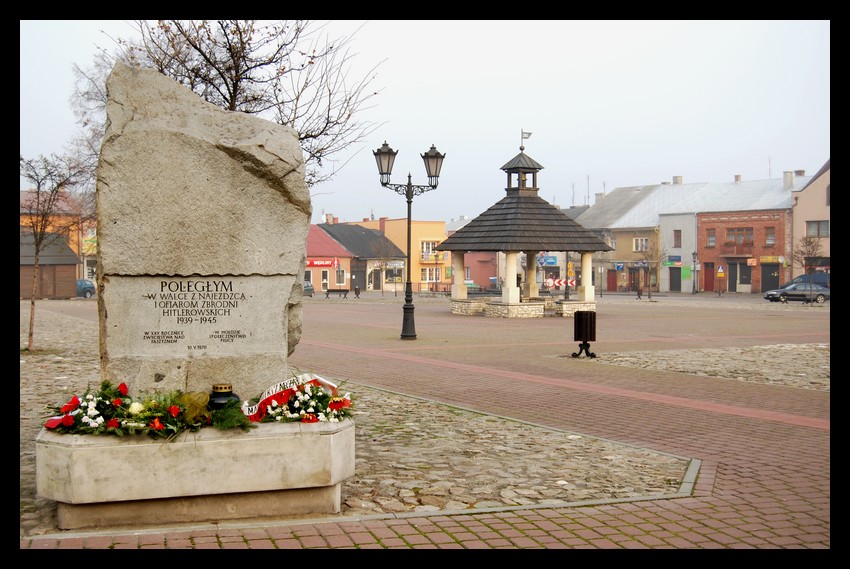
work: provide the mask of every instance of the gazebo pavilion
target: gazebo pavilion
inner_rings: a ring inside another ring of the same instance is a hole
[[[451,251],[453,275],[464,275],[464,252],[503,252],[506,258],[505,279],[500,298],[492,297],[486,300],[468,298],[466,286],[462,278],[455,278],[451,294],[453,313],[472,314],[483,312],[485,316],[500,317],[535,317],[544,315],[544,302],[540,297],[536,279],[528,279],[520,284],[507,276],[517,273],[519,254],[526,253],[526,274],[535,274],[535,259],[540,251],[578,252],[581,256],[582,272],[576,301],[559,301],[561,315],[570,316],[577,310],[595,310],[595,291],[592,282],[592,252],[612,250],[603,240],[538,195],[537,174],[544,167],[524,153],[525,147],[520,145],[520,153],[500,168],[507,173],[506,196],[453,234],[435,248],[440,251]]]

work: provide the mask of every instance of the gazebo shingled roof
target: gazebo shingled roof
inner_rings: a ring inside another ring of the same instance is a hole
[[[505,197],[458,230],[437,246],[436,250],[449,251],[521,251],[528,252],[551,251],[587,252],[612,250],[604,241],[560,210],[539,197],[536,185],[537,172],[544,168],[524,153],[522,145],[519,154],[501,168],[508,173],[508,186]],[[532,173],[534,187],[524,187],[527,173]],[[511,177],[515,173],[518,177],[520,187],[511,187]]]

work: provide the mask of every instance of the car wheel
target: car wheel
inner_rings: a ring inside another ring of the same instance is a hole
[[[787,296],[783,294],[779,297],[779,301],[783,303],[787,303]]]
[[[820,304],[824,303],[826,299],[824,295],[822,294],[818,294],[815,298],[815,302],[816,302]]]
[[[88,290],[84,292],[84,297],[87,298],[91,298],[93,295],[92,291],[88,291]]]

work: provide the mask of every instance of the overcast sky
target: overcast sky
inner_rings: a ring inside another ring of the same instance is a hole
[[[682,175],[684,183],[732,181],[738,173],[746,180],[781,178],[783,171],[802,169],[813,175],[830,157],[830,21],[776,21],[379,21],[334,21],[327,26],[332,38],[354,33],[352,77],[360,77],[379,64],[372,87],[381,92],[358,119],[381,125],[365,142],[339,158],[345,164],[334,180],[312,188],[315,224],[327,213],[349,222],[371,217],[406,217],[406,199],[381,185],[372,152],[386,142],[398,153],[391,183],[427,183],[421,155],[433,144],[446,156],[438,188],[413,198],[413,219],[448,221],[464,215],[474,218],[506,195],[507,175],[500,169],[525,146],[525,153],[545,167],[537,177],[541,198],[560,206],[594,204],[595,195],[618,187],[660,183]],[[126,21],[21,21],[21,153],[26,159],[61,152],[78,129],[68,100],[73,90],[72,64],[89,67],[97,47],[113,50],[111,37],[133,37],[133,28]],[[524,142],[521,131],[533,133]]]

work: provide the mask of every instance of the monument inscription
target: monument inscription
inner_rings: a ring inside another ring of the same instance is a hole
[[[109,294],[119,294],[125,301],[112,307],[119,319],[112,328],[113,340],[110,346],[110,354],[115,357],[135,355],[146,356],[186,357],[243,355],[250,352],[285,355],[287,345],[279,340],[287,333],[281,314],[269,310],[268,302],[263,300],[281,296],[280,287],[287,285],[284,281],[294,281],[293,277],[138,277],[130,278],[112,277]]]

